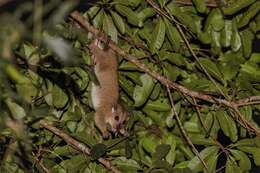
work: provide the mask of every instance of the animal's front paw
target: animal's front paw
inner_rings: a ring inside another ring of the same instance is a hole
[[[122,129],[121,128],[119,132],[125,137],[129,137],[130,135],[128,131],[123,128]]]
[[[103,140],[104,139],[108,139],[110,134],[108,131],[106,131],[102,133]]]

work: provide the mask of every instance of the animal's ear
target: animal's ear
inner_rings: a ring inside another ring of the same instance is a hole
[[[116,110],[114,106],[113,105],[111,112],[112,110],[113,115],[116,111]]]

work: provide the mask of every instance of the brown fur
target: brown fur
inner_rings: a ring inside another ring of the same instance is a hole
[[[95,111],[95,121],[96,125],[100,130],[104,138],[107,138],[109,135],[108,128],[112,133],[122,132],[126,121],[128,117],[128,114],[118,102],[119,96],[118,71],[118,66],[117,59],[116,55],[114,51],[110,49],[103,49],[99,48],[96,38],[89,46],[92,53],[92,57],[94,65],[95,74],[99,82],[99,86],[92,83],[92,88],[91,93],[92,97],[92,101]]]

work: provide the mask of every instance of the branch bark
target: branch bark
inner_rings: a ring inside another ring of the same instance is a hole
[[[192,0],[176,0],[174,1],[176,4],[187,5],[193,5],[193,4]],[[215,2],[219,0],[206,0],[206,5],[209,7],[216,7],[219,5]]]

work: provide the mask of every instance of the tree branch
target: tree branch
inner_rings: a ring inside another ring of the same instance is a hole
[[[172,89],[176,90],[184,94],[193,98],[200,99],[214,104],[218,104],[223,105],[234,110],[240,105],[237,105],[235,101],[229,101],[225,99],[220,99],[210,95],[204,94],[200,92],[190,90],[185,87],[174,82],[161,75],[157,72],[152,70],[145,65],[140,62],[136,57],[126,53],[125,51],[120,48],[111,40],[110,41],[108,45],[112,50],[113,50],[124,58],[129,61],[135,65],[141,70],[162,83],[163,85],[168,86]],[[104,42],[106,42],[107,38],[107,35],[99,31],[99,30],[92,26],[90,24],[78,11],[73,11],[70,16],[79,24],[85,29],[90,32],[98,39]],[[259,128],[255,131],[256,130],[252,131],[257,134],[260,134]],[[246,101],[247,98],[242,99]],[[239,100],[236,102],[240,102]]]
[[[90,150],[85,144],[81,143],[73,138],[71,137],[67,134],[55,127],[51,125],[46,121],[45,120],[41,120],[40,123],[40,125],[46,129],[47,129],[64,140],[67,144],[79,151],[87,155],[90,155]],[[111,164],[111,162],[103,158],[99,158],[98,161],[102,164],[103,164],[106,169],[110,170],[115,173],[122,173],[119,169]]]

